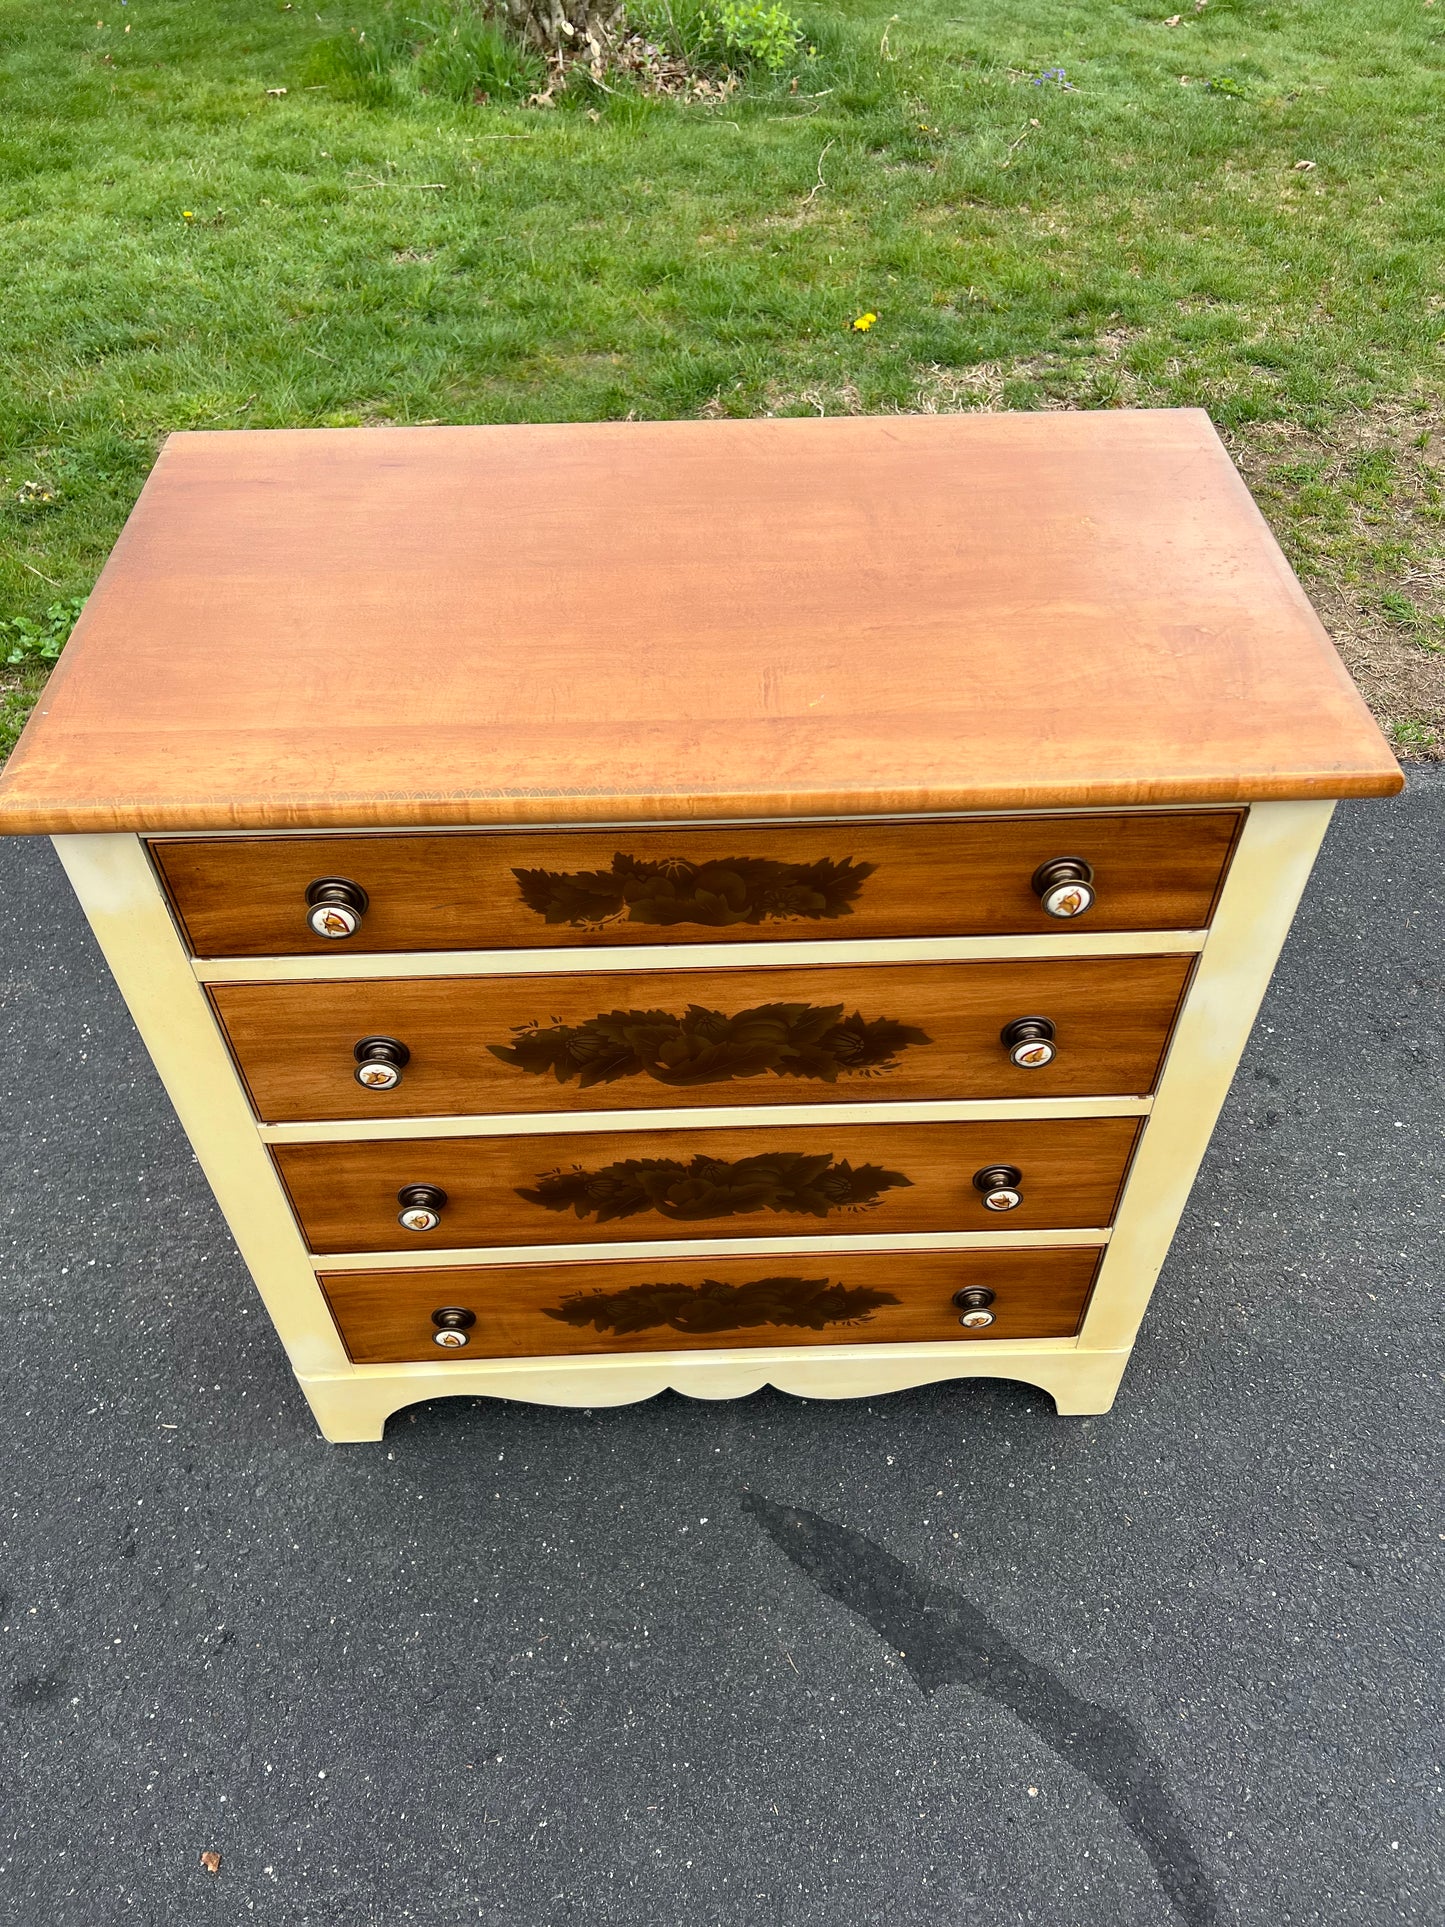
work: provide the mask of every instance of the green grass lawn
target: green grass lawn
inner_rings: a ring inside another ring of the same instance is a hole
[[[0,351],[0,617],[43,624],[48,606],[86,592],[169,429],[1140,404],[1201,404],[1211,410],[1397,746],[1412,754],[1445,754],[1445,548],[1439,468],[1444,430],[1445,0],[911,0],[803,15],[815,56],[718,101],[685,103],[593,89],[548,110],[426,92],[429,69],[402,54],[359,85],[337,57],[337,36],[387,46],[384,9],[256,0],[0,0]],[[32,661],[5,670],[3,728],[12,736],[45,671]]]

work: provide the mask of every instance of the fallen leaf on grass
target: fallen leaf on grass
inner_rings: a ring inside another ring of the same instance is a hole
[[[1300,160],[1293,164],[1293,171],[1311,171],[1315,170],[1317,164],[1311,160]]]

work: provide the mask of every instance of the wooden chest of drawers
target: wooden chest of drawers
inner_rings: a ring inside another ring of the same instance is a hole
[[[328,1438],[375,1439],[399,1406],[448,1392],[599,1406],[674,1388],[710,1398],[779,1387],[826,1398],[986,1374],[1033,1381],[1066,1412],[1106,1411],[1336,797],[1391,793],[1400,775],[1204,417],[1182,413],[188,435],[169,442],[0,788],[0,829],[52,835]]]

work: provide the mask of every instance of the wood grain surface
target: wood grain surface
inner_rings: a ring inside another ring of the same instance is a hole
[[[260,1118],[269,1123],[305,1120],[612,1110],[726,1103],[750,1106],[859,1100],[1134,1095],[1151,1091],[1192,961],[1187,955],[1029,962],[590,973],[586,975],[214,984],[208,989]],[[354,1045],[378,1034],[401,1041],[412,1053],[400,1085],[387,1092],[361,1090],[354,1079]],[[1018,1070],[999,1040],[1006,1023],[1039,1014],[1057,1026],[1057,1055],[1045,1069]],[[603,1066],[621,1063],[624,1074],[602,1079]]]
[[[411,1140],[275,1147],[272,1152],[311,1250],[324,1253],[595,1242],[688,1237],[1058,1229],[1108,1227],[1141,1121],[1132,1118],[858,1126],[843,1111],[830,1126]],[[398,1231],[399,1190],[416,1182],[439,1187],[448,1195],[437,1230],[418,1234]],[[989,1211],[972,1179],[980,1169],[1003,1165],[1021,1172],[1020,1204],[1007,1212]]]
[[[1016,817],[871,825],[847,824],[524,834],[477,831],[448,834],[157,840],[150,847],[193,951],[202,957],[318,954],[801,939],[917,937],[1197,928],[1206,926],[1240,818],[1239,812],[1181,812],[1072,817]],[[315,935],[306,922],[306,887],[319,878],[340,876],[361,885],[370,901],[358,933],[341,944]],[[1068,923],[1047,915],[1030,881],[1042,863],[1080,856],[1093,867],[1096,901],[1090,910]]]
[[[1077,1331],[1100,1253],[1094,1247],[989,1252],[829,1254],[570,1264],[321,1273],[320,1281],[352,1359],[358,1363],[753,1347],[1064,1337]],[[467,1348],[447,1352],[433,1342],[432,1311],[453,1305],[476,1313]],[[961,1326],[952,1295],[973,1285],[993,1289],[995,1324],[977,1331]]]
[[[191,433],[169,439],[0,784],[0,830],[31,832],[522,824],[1137,805],[1393,793],[1399,769],[1205,415],[1196,411],[1109,412]]]

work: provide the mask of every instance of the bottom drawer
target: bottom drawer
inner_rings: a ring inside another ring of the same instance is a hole
[[[568,1264],[322,1272],[320,1282],[355,1363],[672,1351],[683,1349],[1067,1337],[1077,1332],[1100,1256],[1097,1246],[981,1252],[836,1253],[666,1261],[638,1260]],[[962,1292],[977,1293],[977,1302],[960,1307],[953,1301]]]

